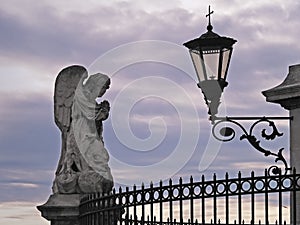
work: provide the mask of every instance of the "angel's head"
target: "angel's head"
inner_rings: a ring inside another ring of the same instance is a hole
[[[109,87],[110,83],[110,78],[106,75],[98,73],[97,74],[91,75],[88,79],[84,85],[85,94],[89,99],[89,100],[93,101],[98,97],[102,97],[106,91]]]

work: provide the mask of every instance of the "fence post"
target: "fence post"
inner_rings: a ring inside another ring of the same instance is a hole
[[[283,82],[279,85],[271,89],[262,92],[265,97],[266,95],[266,101],[280,104],[284,108],[288,110],[290,114],[293,118],[290,122],[290,151],[291,167],[293,168],[295,167],[297,171],[300,171],[300,140],[299,136],[300,132],[300,64],[296,65],[289,66],[289,73]],[[300,224],[300,201],[295,203],[293,201],[293,196],[291,196],[291,217],[293,221],[294,216],[294,212],[297,219],[296,224]],[[296,204],[296,213],[293,209],[294,204]],[[300,199],[300,193],[297,193],[297,199]]]

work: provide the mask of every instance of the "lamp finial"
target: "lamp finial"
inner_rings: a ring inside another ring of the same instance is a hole
[[[208,31],[212,31],[213,27],[211,24],[211,16],[214,12],[213,10],[212,12],[209,4],[208,12],[209,13],[205,16],[209,18],[209,22],[207,28]]]

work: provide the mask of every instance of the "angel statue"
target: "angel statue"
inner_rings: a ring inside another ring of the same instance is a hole
[[[58,164],[52,189],[54,193],[62,193],[60,194],[72,193],[111,192],[113,185],[113,178],[108,163],[109,159],[109,155],[104,145],[102,134],[103,130],[102,122],[108,118],[110,107],[109,102],[105,100],[98,104],[96,99],[104,95],[110,84],[110,80],[108,76],[98,73],[88,77],[87,70],[81,66],[75,65],[63,69],[58,75],[55,83],[54,106],[55,122],[61,131],[62,141],[61,155]]]

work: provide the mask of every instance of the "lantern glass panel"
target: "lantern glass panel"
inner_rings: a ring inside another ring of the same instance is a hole
[[[231,54],[232,50],[233,49],[224,48],[223,51],[223,57],[222,64],[221,77],[219,77],[223,79],[226,80],[226,76],[229,64]]]
[[[200,53],[201,55],[200,51],[194,50],[190,50],[190,54],[196,71],[199,81],[200,82],[201,82],[205,80],[206,80],[205,67],[204,69],[203,58],[202,60]]]
[[[206,70],[207,78],[209,80],[217,80],[218,78],[219,59],[220,50],[216,49],[214,50],[203,50],[203,57]]]

